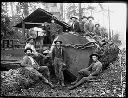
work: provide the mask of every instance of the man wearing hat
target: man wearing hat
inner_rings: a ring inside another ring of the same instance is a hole
[[[71,31],[79,33],[80,32],[80,28],[79,23],[77,20],[78,18],[74,16],[70,18],[72,20]]]
[[[98,54],[94,53],[95,54],[90,55],[90,57],[92,60],[93,61],[90,66],[86,68],[81,70],[78,72],[78,76],[76,81],[71,83],[71,84],[75,85],[68,88],[70,89],[70,90],[75,88],[80,85],[86,81],[88,81],[88,80],[96,78],[100,73],[102,70],[102,63],[97,59],[99,58]]]
[[[63,27],[56,23],[55,22],[54,18],[53,20],[52,18],[50,25],[49,24],[49,29],[51,37],[51,42],[53,42],[53,40],[54,40],[56,36],[58,36],[59,33],[62,33],[63,29]]]
[[[26,48],[24,52],[25,52],[26,55],[24,56],[22,62],[21,61],[21,66],[24,67],[30,71],[43,79],[45,83],[52,87],[53,87],[52,83],[48,81],[50,81],[50,74],[49,70],[47,66],[39,66],[39,64],[34,60],[32,52],[33,50],[30,48]],[[44,73],[45,72],[47,76],[48,80],[39,72],[43,72]]]
[[[27,42],[25,48],[26,49],[27,48],[31,48],[32,50],[32,54],[34,55],[34,59],[38,62],[39,65],[41,65],[43,61],[43,57],[44,58],[46,57],[42,54],[36,51],[35,46],[34,48],[34,43],[35,39],[31,36],[27,39]]]
[[[85,16],[84,15],[81,19],[83,20],[80,22],[80,25],[81,33],[84,34],[87,32],[88,26],[88,18]]]
[[[93,22],[94,18],[91,16],[89,16],[88,19],[89,23],[88,24],[88,30],[90,35],[93,36],[94,34],[94,26]]]
[[[100,24],[95,24],[95,28],[94,31],[96,35],[101,36],[101,33]]]
[[[64,62],[64,54],[65,54],[63,49],[61,45],[62,43],[62,41],[55,41],[54,44],[55,42],[55,47],[53,48],[52,55],[53,64],[55,69],[55,73],[57,80],[57,84],[62,84],[60,85],[65,86],[64,81],[63,69],[66,65]]]
[[[32,53],[36,55],[37,57],[38,53],[35,48],[34,46],[34,42],[35,40],[31,35],[27,40],[26,44],[25,49],[27,48],[31,48],[32,49]]]

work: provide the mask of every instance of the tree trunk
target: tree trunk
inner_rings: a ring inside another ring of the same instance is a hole
[[[63,21],[64,20],[63,17],[63,3],[60,3],[60,7],[61,15],[61,20]]]
[[[11,3],[10,1],[11,10],[12,18],[14,16],[13,7],[14,6],[12,1]]]
[[[25,17],[28,16],[29,13],[28,8],[28,3],[23,3],[23,12]]]
[[[81,21],[82,15],[81,7],[81,3],[79,3],[79,21]]]

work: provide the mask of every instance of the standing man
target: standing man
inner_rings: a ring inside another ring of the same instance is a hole
[[[95,24],[95,28],[94,31],[96,35],[101,36],[101,33],[100,24]]]
[[[55,20],[53,19],[52,18],[51,23],[49,26],[51,38],[51,42],[53,42],[53,40],[54,40],[57,35],[58,37],[59,32],[60,34],[60,29],[63,29],[62,28],[59,24],[55,23]],[[62,30],[62,31],[63,31],[64,30]]]
[[[100,26],[99,24],[95,24],[95,30],[94,28],[95,36],[92,37],[99,43],[102,39]]]
[[[44,23],[45,27],[46,35],[44,39],[44,43],[51,44],[52,43],[51,40],[50,33],[49,28],[50,30],[49,25],[49,23],[45,22]]]
[[[43,79],[45,83],[52,87],[53,88],[54,87],[50,81],[49,83],[50,79],[50,74],[49,70],[47,66],[39,66],[37,62],[33,59],[33,56],[32,51],[34,51],[30,48],[26,48],[24,52],[25,52],[26,55],[24,56],[22,62],[21,61],[21,66],[24,67],[30,71]],[[48,80],[39,72],[43,72],[44,73],[45,72],[48,78]]]
[[[43,42],[44,40],[45,35],[46,37],[46,32],[44,22],[41,26],[37,27],[34,28],[34,29],[37,33],[37,38],[36,38],[40,43],[40,47],[42,50],[43,46],[44,43]]]
[[[78,18],[74,16],[70,18],[72,20],[71,31],[73,31],[75,33],[79,33],[80,32],[80,28],[78,20],[77,22]]]
[[[95,17],[89,16],[88,18],[89,24],[88,22],[88,27],[89,35],[93,36],[94,34],[94,27],[95,27],[93,22],[94,18]]]
[[[52,52],[52,58],[54,65],[53,63],[55,70],[55,74],[57,78],[57,84],[62,84],[60,85],[65,86],[64,81],[63,69],[66,65],[64,62],[64,51],[61,45],[62,43],[62,41],[55,41],[54,44],[55,42],[55,47]]]
[[[39,66],[45,57],[44,55],[36,51],[34,44],[35,40],[31,35],[27,40],[27,42],[25,48],[26,49],[27,48],[31,48],[32,50],[32,54],[34,54],[34,56],[35,60],[38,62]],[[42,60],[42,58],[43,58],[43,59]]]
[[[99,55],[98,57],[98,54],[95,53],[93,54],[89,57],[93,60],[92,64],[88,67],[79,71],[78,74],[77,80],[76,81],[71,83],[71,84],[75,85],[68,88],[71,89],[69,90],[73,89],[82,84],[86,81],[90,81],[88,80],[93,79],[95,78],[99,75],[102,70],[102,64],[98,59]]]
[[[38,56],[38,52],[36,50],[34,44],[34,40],[35,40],[31,35],[27,40],[25,47],[25,50],[27,48],[31,48],[32,49],[32,53],[37,56]]]
[[[82,35],[86,33],[88,28],[88,19],[85,15],[84,17],[83,15],[82,20],[80,23],[80,27]]]

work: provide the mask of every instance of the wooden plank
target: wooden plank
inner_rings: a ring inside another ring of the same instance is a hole
[[[25,22],[25,24],[44,24],[42,23],[37,23]]]
[[[21,64],[21,62],[1,62],[1,64]]]
[[[18,60],[15,59],[9,60],[4,59],[6,60],[1,60],[1,62],[8,61],[14,62]]]
[[[25,40],[25,23],[26,22],[22,21],[22,27],[23,37],[24,42]]]

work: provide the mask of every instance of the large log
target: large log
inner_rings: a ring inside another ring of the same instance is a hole
[[[7,70],[20,68],[21,66],[20,67],[21,61],[9,60],[2,60],[1,63],[1,72],[3,70],[7,71]]]
[[[66,48],[64,48],[65,52],[65,59],[64,59],[68,67],[68,69],[67,70],[75,76],[77,76],[79,70],[80,70],[89,66],[89,62],[90,58],[88,57],[96,50],[92,47],[89,47],[85,49],[76,49],[72,47],[65,47],[65,45],[69,44],[76,45],[76,44],[81,45],[79,44],[84,45],[91,42],[91,41],[84,37],[79,36],[68,33],[64,33],[64,34],[58,36],[58,39],[55,40],[61,40],[63,42],[62,45],[63,46]]]
[[[95,43],[97,41],[88,37],[83,37],[76,35],[68,33],[64,33],[64,34],[57,36],[59,37],[55,40],[59,40],[63,42],[62,45],[63,47],[64,45],[65,49],[64,47],[65,51],[66,58],[65,56],[65,61],[68,66],[68,71],[74,75],[75,76],[77,76],[79,70],[80,70],[89,66],[91,59],[90,61],[90,56],[93,52],[97,52],[100,56],[100,59],[99,59],[103,65],[103,69],[107,68],[109,65],[111,63],[117,59],[118,57],[119,50],[118,46],[113,43],[109,42],[103,46],[100,46],[99,44],[100,49],[99,49],[95,47],[96,43],[93,48],[93,44],[92,47],[90,46],[83,49],[81,48],[78,49],[74,47],[65,47],[68,44],[70,44],[70,46],[77,45],[75,44],[79,45],[83,45],[93,42]],[[104,47],[105,45],[106,47],[106,48]],[[103,51],[103,55],[102,53]]]

